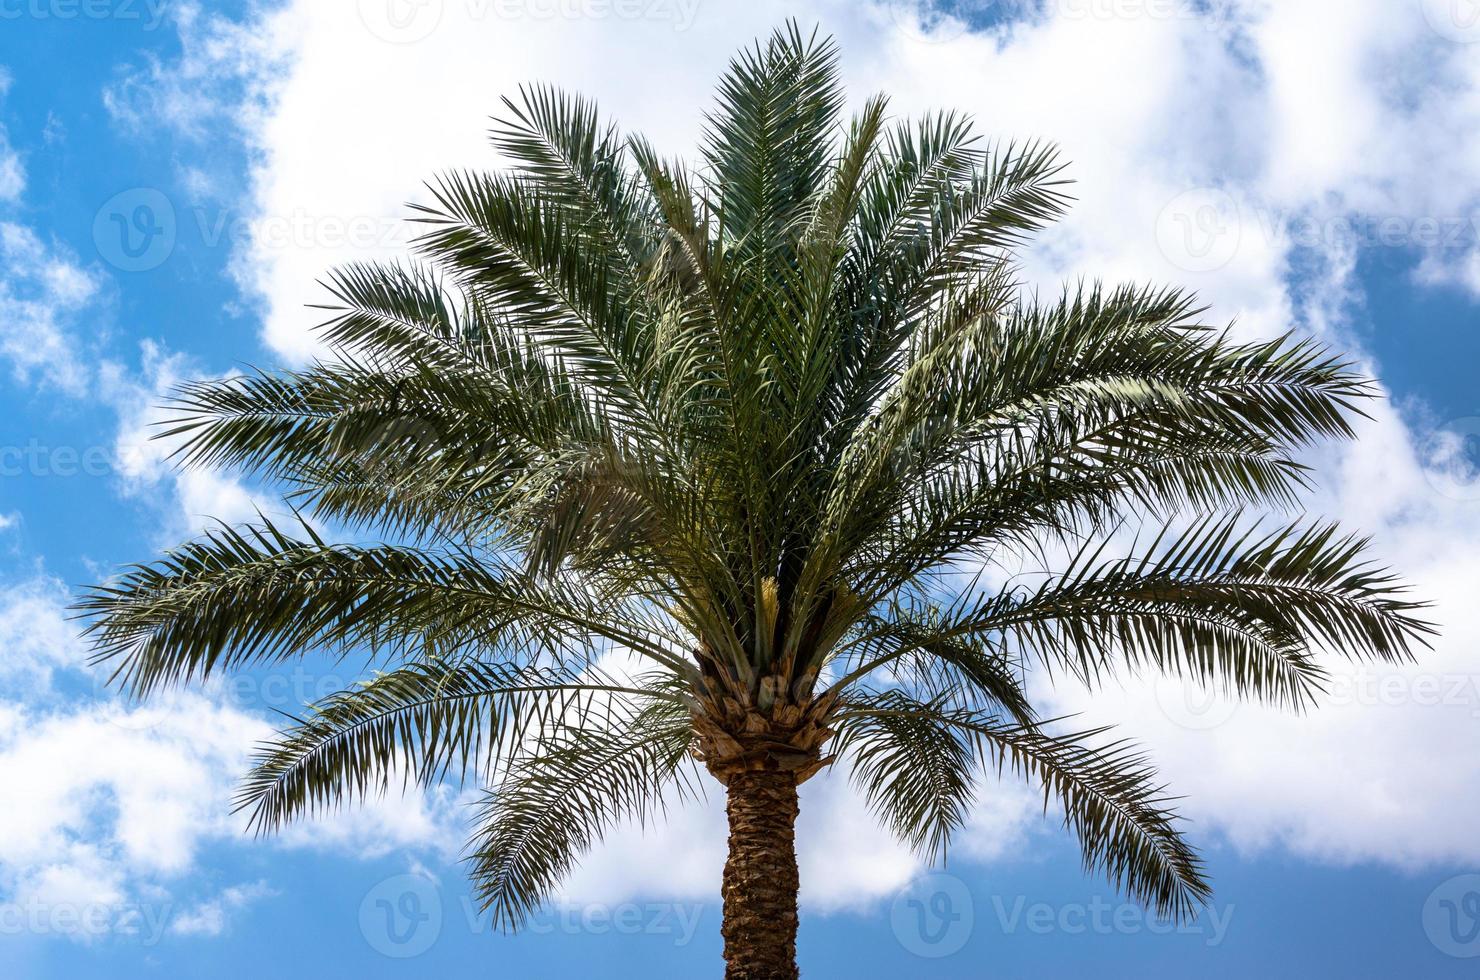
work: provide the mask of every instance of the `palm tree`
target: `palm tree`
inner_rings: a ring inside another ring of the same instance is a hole
[[[325,360],[301,371],[249,374],[182,386],[166,431],[185,465],[235,468],[284,487],[301,518],[213,530],[78,600],[113,681],[134,694],[323,650],[377,668],[371,679],[322,701],[263,746],[238,801],[261,832],[401,783],[470,779],[484,792],[469,853],[475,893],[499,926],[518,927],[607,829],[703,788],[701,765],[725,790],[730,834],[722,887],[724,953],[730,978],[796,977],[798,785],[841,758],[881,821],[926,857],[940,858],[989,768],[1036,780],[1081,842],[1085,863],[1163,916],[1188,916],[1210,895],[1206,877],[1150,767],[1135,747],[1039,717],[1025,682],[1030,672],[1088,683],[1150,669],[1298,710],[1322,691],[1320,654],[1403,662],[1429,631],[1393,579],[1332,525],[1244,516],[1296,504],[1307,471],[1292,457],[1312,439],[1350,436],[1349,418],[1375,389],[1347,364],[1304,340],[1236,343],[1179,290],[1080,284],[1042,302],[1014,282],[1013,250],[1067,205],[1060,163],[1046,145],[982,145],[952,112],[893,124],[876,96],[845,126],[834,44],[789,25],[730,63],[693,169],[602,123],[592,103],[541,86],[523,89],[493,134],[512,171],[446,174],[433,183],[413,264],[354,265],[332,276]],[[359,543],[329,544],[325,526]]]

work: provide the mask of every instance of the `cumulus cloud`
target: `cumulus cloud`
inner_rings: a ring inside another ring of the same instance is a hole
[[[85,670],[85,651],[65,611],[66,593],[55,580],[41,578],[7,583],[0,590],[0,636],[7,640],[7,675],[25,674],[25,685],[8,676],[0,706],[0,772],[5,772],[10,804],[0,811],[0,898],[9,909],[51,924],[55,931],[87,939],[125,924],[122,909],[185,874],[205,843],[240,835],[239,822],[229,814],[233,775],[241,769],[249,746],[268,731],[263,721],[199,693],[178,693],[142,706],[128,706],[96,690],[99,678]],[[96,691],[93,697],[78,697],[78,691]]]
[[[645,826],[627,823],[606,836],[561,885],[558,898],[566,902],[621,902],[643,897],[700,900],[714,896],[725,860],[727,834],[723,790],[709,783],[704,799],[669,800],[666,813]],[[797,841],[803,907],[823,913],[862,908],[907,884],[920,868],[920,861],[878,824],[849,785],[846,772],[840,769],[822,773],[802,786]],[[1008,846],[1023,837],[1012,824],[1000,825],[988,818],[968,829],[967,839]],[[1008,798],[1026,804],[1027,794],[1009,793]]]
[[[499,95],[532,78],[591,92],[623,126],[648,132],[665,152],[691,153],[716,71],[741,39],[767,31],[790,13],[838,34],[853,99],[883,89],[900,115],[945,105],[971,110],[992,137],[1056,139],[1074,166],[1076,209],[1029,254],[1029,280],[1043,290],[1082,276],[1188,284],[1248,336],[1276,334],[1293,325],[1353,348],[1348,312],[1362,297],[1353,261],[1361,248],[1399,246],[1424,257],[1415,282],[1479,284],[1472,231],[1449,242],[1429,229],[1462,223],[1480,205],[1480,60],[1425,3],[1033,4],[1029,16],[974,29],[951,17],[918,17],[911,4],[758,3],[699,9],[683,31],[672,16],[533,17],[496,4],[425,4],[410,22],[363,18],[375,5],[284,4],[251,21],[263,72],[218,51],[229,69],[258,77],[241,134],[258,162],[251,175],[255,230],[236,257],[240,287],[263,311],[265,345],[291,363],[316,351],[303,305],[320,297],[313,282],[338,262],[399,254],[406,232],[391,221],[439,169],[495,164],[483,135]],[[1376,672],[1370,681],[1397,693],[1374,705],[1355,670],[1325,711],[1292,720],[1243,705],[1207,726],[1208,708],[1147,678],[1090,698],[1065,690],[1049,693],[1058,703],[1122,723],[1148,741],[1198,820],[1245,848],[1284,847],[1318,859],[1417,862],[1480,858],[1466,815],[1480,807],[1480,772],[1454,748],[1473,743],[1478,726],[1473,653],[1480,625],[1464,587],[1480,578],[1480,519],[1461,458],[1415,428],[1415,414],[1381,406],[1357,443],[1324,451],[1316,461],[1323,491],[1313,505],[1375,534],[1378,551],[1412,578],[1445,631],[1434,652],[1413,669]],[[892,889],[914,871],[912,859],[878,836],[835,774],[808,788],[801,825],[808,900],[823,908]],[[714,804],[683,810],[661,837],[624,830],[571,880],[572,892],[711,887],[721,858]],[[983,859],[1027,827],[1032,811],[1011,793],[992,799],[962,844]],[[138,84],[169,97],[213,57],[210,43],[193,43],[181,68],[152,69]],[[1419,693],[1430,678],[1470,690],[1453,703]]]
[[[125,496],[150,502],[161,514],[157,543],[172,544],[215,518],[230,521],[249,519],[271,502],[257,497],[237,479],[200,471],[181,472],[167,459],[175,446],[153,438],[157,422],[166,417],[161,407],[172,387],[184,378],[199,378],[204,372],[186,356],[147,339],[140,344],[138,367],[101,357],[95,343],[96,332],[77,329],[86,315],[92,323],[106,311],[106,278],[95,268],[86,268],[63,247],[43,240],[32,227],[4,219],[4,210],[0,208],[0,359],[18,382],[112,409],[119,421],[114,445],[107,448]],[[0,127],[0,207],[7,203],[6,167],[19,167]],[[209,61],[220,58],[223,43],[205,40]],[[195,21],[188,8],[181,8],[181,31],[190,31]],[[165,115],[175,125],[184,127],[191,115]],[[0,530],[12,525],[13,515],[0,516]],[[197,50],[193,34],[187,51]]]
[[[73,396],[84,392],[88,373],[87,362],[69,328],[73,319],[93,300],[98,288],[98,280],[63,247],[45,242],[29,227],[7,218],[7,212],[20,201],[25,185],[25,170],[19,156],[12,150],[6,129],[0,125],[0,359],[9,367],[14,380],[25,384],[40,383]],[[10,84],[10,75],[0,68],[0,99],[6,95]]]
[[[94,278],[63,250],[43,243],[30,228],[11,222],[0,222],[0,335],[0,356],[9,364],[16,381],[47,383],[69,394],[81,394],[85,389],[88,368],[75,340],[67,331],[71,318],[90,301],[97,287]]]
[[[83,658],[75,627],[66,618],[64,608],[67,598],[66,589],[60,581],[46,577],[36,577],[19,582],[0,593],[0,647],[7,652],[0,659],[0,677],[11,692],[26,692],[39,697],[50,690],[54,670],[77,665]],[[8,527],[15,519],[7,514],[2,526]]]
[[[0,907],[11,920],[19,916],[35,929],[87,940],[128,928],[168,929],[176,934],[210,936],[222,932],[232,914],[272,894],[268,883],[243,884],[200,898],[194,875],[207,848],[242,846],[311,849],[372,858],[403,847],[430,850],[450,860],[461,840],[459,799],[451,792],[386,796],[356,809],[348,819],[335,816],[306,821],[266,844],[246,835],[245,815],[231,812],[238,779],[248,769],[252,747],[272,733],[263,708],[301,711],[302,699],[288,677],[281,694],[273,694],[272,676],[256,678],[250,687],[217,682],[200,689],[157,693],[142,705],[124,701],[104,687],[105,673],[85,666],[87,652],[66,612],[67,592],[51,578],[0,583],[0,640],[8,651],[0,672],[0,772],[5,774],[9,805],[0,809]]]
[[[0,201],[13,201],[19,197],[25,186],[24,170],[19,157],[11,148],[3,127],[0,127]]]

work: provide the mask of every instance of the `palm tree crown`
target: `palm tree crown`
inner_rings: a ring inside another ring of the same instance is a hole
[[[1299,709],[1322,689],[1320,654],[1402,661],[1429,629],[1360,542],[1326,523],[1267,524],[1244,513],[1294,505],[1307,477],[1294,455],[1312,439],[1350,436],[1348,419],[1375,390],[1343,361],[1297,339],[1242,344],[1206,324],[1194,298],[1173,289],[1079,285],[1046,302],[1016,284],[1013,250],[1067,205],[1060,164],[1049,146],[982,144],[959,114],[892,123],[879,96],[845,124],[834,45],[788,26],[730,63],[692,168],[603,123],[590,102],[537,86],[507,102],[493,139],[513,169],[437,178],[410,265],[352,265],[331,277],[332,315],[320,333],[332,355],[304,370],[230,377],[181,387],[167,431],[186,465],[238,468],[286,486],[304,519],[214,530],[84,596],[99,657],[133,693],[324,649],[377,667],[371,680],[326,699],[263,748],[239,799],[261,830],[407,780],[472,779],[487,787],[470,850],[475,891],[498,923],[517,926],[610,826],[656,813],[671,790],[699,792],[705,770],[727,788],[731,828],[724,931],[731,976],[794,976],[796,785],[840,758],[882,822],[925,854],[938,857],[970,811],[983,773],[1003,767],[1040,783],[1081,842],[1086,864],[1165,916],[1187,915],[1210,890],[1151,769],[1135,747],[1039,718],[1024,686],[1030,670],[1086,682],[1147,668]],[[340,527],[359,544],[329,544],[321,527]]]

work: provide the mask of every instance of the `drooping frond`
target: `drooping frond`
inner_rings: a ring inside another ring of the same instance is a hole
[[[1006,590],[974,602],[964,598],[941,617],[940,632],[947,637],[994,638],[1089,680],[1126,666],[1151,668],[1226,687],[1234,692],[1298,708],[1312,701],[1325,675],[1314,655],[1323,651],[1352,659],[1403,663],[1433,630],[1417,616],[1423,606],[1403,598],[1392,577],[1364,558],[1365,541],[1340,534],[1332,524],[1290,525],[1267,530],[1235,516],[1204,520],[1180,531],[1169,525],[1132,556],[1105,558],[1113,539],[1086,544],[1063,570],[1036,587]]]
[[[920,704],[899,693],[874,695],[861,691],[852,696],[840,719],[836,748],[849,764],[852,780],[876,814],[900,840],[932,860],[944,858],[951,835],[965,823],[975,799],[980,763],[971,744]],[[850,713],[855,699],[861,704],[878,704],[877,711]]]
[[[646,821],[662,811],[664,790],[674,786],[682,795],[700,792],[689,751],[693,733],[685,711],[664,701],[583,725],[557,724],[542,732],[537,744],[515,762],[511,773],[486,793],[476,821],[478,829],[470,845],[470,872],[480,909],[492,911],[495,924],[515,928],[548,897],[551,890],[602,834],[624,820]]]
[[[676,698],[672,693],[639,687],[596,671],[511,662],[418,662],[403,666],[312,706],[310,714],[263,744],[237,798],[238,807],[249,810],[252,825],[263,831],[276,829],[293,819],[391,789],[394,780],[426,787],[444,779],[497,778],[504,763],[553,726],[600,724],[610,715],[613,698],[630,698],[639,703]]]
[[[936,846],[961,821],[965,808],[956,801],[966,780],[962,771],[968,762],[984,763],[1039,783],[1044,790],[1046,807],[1052,800],[1062,808],[1067,825],[1080,840],[1086,868],[1104,873],[1119,890],[1175,921],[1189,916],[1211,893],[1199,858],[1176,830],[1177,817],[1145,756],[1124,740],[1094,745],[1104,729],[1061,736],[1003,721],[991,715],[937,707],[896,691],[856,694],[842,713],[843,738],[861,764],[854,772],[886,819],[912,843]]]

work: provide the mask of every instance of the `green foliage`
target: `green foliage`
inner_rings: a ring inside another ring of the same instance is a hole
[[[1153,670],[1299,709],[1320,694],[1323,656],[1401,662],[1429,631],[1392,578],[1369,563],[1361,540],[1308,520],[1268,527],[1244,513],[1297,507],[1306,474],[1294,455],[1313,440],[1350,436],[1349,419],[1375,390],[1346,363],[1305,340],[1241,342],[1207,323],[1194,298],[1174,289],[1080,283],[1045,301],[1018,287],[1013,252],[1067,206],[1066,184],[1051,146],[980,143],[966,118],[948,113],[897,123],[877,96],[846,124],[834,45],[788,25],[729,64],[694,169],[607,125],[589,101],[537,86],[506,102],[492,138],[509,171],[448,173],[434,180],[409,265],[352,265],[329,278],[324,360],[297,372],[261,372],[182,386],[165,429],[183,465],[232,468],[284,487],[303,526],[222,527],[92,590],[80,601],[102,661],[134,693],[324,649],[384,671],[316,705],[264,747],[239,799],[261,830],[400,784],[467,778],[487,788],[470,858],[478,893],[500,923],[517,926],[608,827],[660,813],[666,788],[695,789],[696,718],[722,724],[724,704],[814,712],[882,819],[910,845],[940,856],[987,773],[1009,771],[1037,782],[1082,842],[1086,863],[1161,913],[1184,915],[1209,889],[1147,762],[1132,747],[1038,719],[1030,700],[1032,670],[1092,684],[1118,673]],[[313,528],[327,525],[382,543],[330,544]],[[636,680],[610,666],[609,653],[644,664]]]

